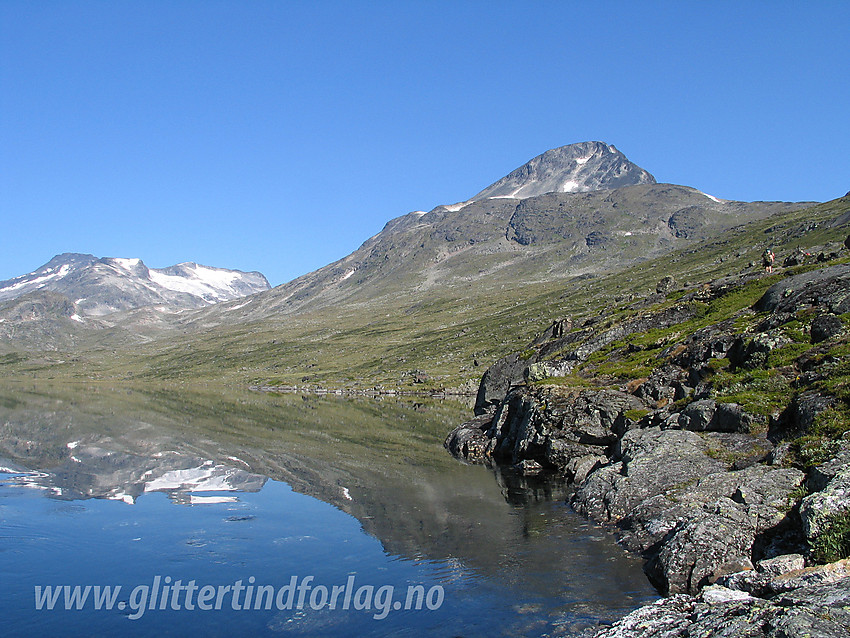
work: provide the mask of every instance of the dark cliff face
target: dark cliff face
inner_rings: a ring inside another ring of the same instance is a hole
[[[593,141],[569,145],[546,151],[483,190],[473,197],[474,201],[490,198],[508,197],[522,199],[552,192],[584,192],[613,189],[642,184],[653,184],[657,182],[651,174],[628,160],[622,153],[613,146],[602,142]]]

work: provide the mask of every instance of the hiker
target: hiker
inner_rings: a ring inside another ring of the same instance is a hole
[[[766,273],[773,273],[773,264],[775,260],[775,255],[770,248],[766,248],[762,256],[763,265]]]

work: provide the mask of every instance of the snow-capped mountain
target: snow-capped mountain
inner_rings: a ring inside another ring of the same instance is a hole
[[[211,267],[189,262],[161,269],[148,268],[140,259],[100,258],[88,254],[66,253],[57,256],[36,271],[0,283],[0,301],[10,300],[35,291],[50,291],[64,295],[75,304],[77,313],[83,315],[97,316],[159,303],[174,308],[196,308],[241,297],[270,289],[269,283],[263,275],[257,272],[246,272]]]
[[[615,147],[604,142],[590,141],[555,148],[536,157],[478,193],[469,201],[478,201],[489,198],[507,198],[524,199],[548,193],[571,193],[607,190],[642,184],[655,184],[656,180],[651,174],[631,162]]]

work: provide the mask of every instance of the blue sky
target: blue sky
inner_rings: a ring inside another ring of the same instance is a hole
[[[829,200],[850,190],[850,56],[847,52],[850,2],[489,2],[53,1],[2,0],[0,12],[0,281],[33,270],[61,251],[141,258],[152,268],[185,261],[264,272],[274,286],[344,256],[398,215],[463,200],[548,148],[586,140],[606,140],[661,181],[694,186],[723,199]]]

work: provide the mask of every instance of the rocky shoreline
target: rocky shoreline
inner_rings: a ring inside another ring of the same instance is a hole
[[[346,388],[327,388],[322,386],[306,385],[249,385],[248,390],[259,392],[286,394],[300,393],[321,396],[330,395],[348,397],[413,397],[438,399],[457,398],[464,398],[471,399],[476,394],[463,388],[452,388],[421,390],[413,390],[397,388],[388,388],[380,387],[356,389]]]
[[[576,327],[568,320],[557,321],[525,350],[494,363],[481,380],[474,418],[458,427],[446,438],[446,449],[464,462],[511,465],[525,473],[554,473],[573,482],[571,504],[578,513],[613,527],[623,547],[644,557],[647,577],[664,597],[595,634],[604,638],[645,636],[850,636],[850,429],[846,378],[850,373],[850,346],[845,325],[850,317],[850,264],[829,265],[811,264],[769,278],[752,274],[720,280],[669,297],[670,282],[660,282],[658,294],[625,309],[609,321],[592,320]]]

